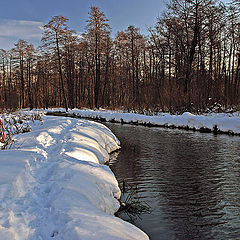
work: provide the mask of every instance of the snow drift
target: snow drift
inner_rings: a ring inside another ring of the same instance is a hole
[[[152,116],[140,114],[133,113],[129,113],[118,111],[105,110],[73,109],[67,113],[80,117],[89,118],[93,119],[123,123],[137,124],[141,125],[167,127],[184,129],[188,129],[206,132],[224,133],[240,135],[240,118],[239,113],[230,114],[220,113],[215,113],[203,115],[195,115],[191,113],[186,112],[181,115],[173,115],[166,113],[160,113],[157,115]],[[65,112],[65,109],[51,109],[47,112]]]
[[[119,207],[120,190],[117,182],[109,167],[102,164],[109,160],[109,153],[119,148],[119,142],[110,130],[101,124],[85,120],[73,119],[58,117],[43,117],[43,122],[31,124],[32,132],[16,135],[11,149],[0,151],[0,239],[9,240],[42,240],[55,239],[59,240],[100,239],[148,239],[147,235],[136,227],[113,216]]]

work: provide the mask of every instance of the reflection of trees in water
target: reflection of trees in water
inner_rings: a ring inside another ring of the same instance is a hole
[[[134,179],[135,182],[142,171],[142,165],[137,159],[141,157],[141,147],[140,138],[139,140],[135,139],[136,142],[133,143],[131,138],[127,137],[123,137],[120,139],[121,143],[121,150],[117,152],[119,160],[117,164],[115,165],[111,164],[116,160],[111,160],[110,166],[116,176],[119,176],[119,181],[121,181],[125,180],[131,184],[131,181],[129,182],[130,179]],[[121,177],[121,173],[123,172],[125,173],[124,178],[123,180]],[[119,127],[121,127],[121,125],[120,125],[115,124]]]
[[[238,240],[237,233],[240,236],[239,228],[240,222],[239,214],[240,210],[240,203],[239,199],[240,193],[240,156],[237,155],[239,151],[239,139],[233,138],[226,136],[216,136],[209,134],[192,133],[175,130],[174,131],[149,128],[115,125],[108,125],[119,138],[121,142],[122,149],[118,157],[117,163],[111,167],[119,180],[124,180],[137,184],[139,191],[139,195],[143,197],[150,205],[154,204],[150,207],[157,212],[154,216],[152,227],[156,224],[164,226],[168,231],[172,231],[173,235],[172,239],[219,239],[231,237]],[[149,238],[154,239],[155,235],[151,238],[151,232]],[[145,218],[150,220],[150,216]]]
[[[173,142],[167,158],[174,159],[169,167],[167,172],[163,172],[162,179],[164,185],[160,192],[160,198],[163,197],[166,213],[174,223],[177,239],[186,239],[186,235],[190,239],[206,239],[206,235],[211,238],[211,227],[222,223],[221,219],[222,215],[218,200],[216,191],[220,185],[220,180],[212,181],[212,179],[216,179],[216,171],[211,161],[212,157],[212,150],[203,152],[199,145],[200,145],[196,138],[189,138],[185,137],[184,141]],[[166,145],[167,148],[170,145]]]

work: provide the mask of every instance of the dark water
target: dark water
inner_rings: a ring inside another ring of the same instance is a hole
[[[137,126],[114,124],[107,123],[107,126],[114,132],[121,142],[122,149],[117,158],[111,162],[110,166],[119,181],[125,180],[129,185],[137,187],[137,195],[141,201],[146,202],[151,206],[151,214],[143,214],[133,223],[147,233],[152,240],[171,240],[175,239],[186,240],[203,240],[207,239],[220,240],[240,240],[240,137],[232,137],[221,135],[206,134],[176,130],[169,130],[157,128],[148,128]]]

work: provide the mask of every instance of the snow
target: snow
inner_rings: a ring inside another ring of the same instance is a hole
[[[29,122],[32,132],[14,135],[14,143],[10,149],[0,151],[0,239],[9,240],[42,240],[55,239],[59,240],[100,239],[148,239],[147,235],[136,227],[112,215],[119,209],[119,200],[121,194],[118,183],[109,167],[102,164],[109,160],[109,153],[120,148],[120,142],[108,128],[101,124],[86,120],[74,119],[61,117],[43,116],[41,121]]]
[[[0,116],[0,120],[4,122],[8,129],[14,136],[14,144],[9,149],[0,151],[0,239],[9,240],[42,240],[55,239],[59,240],[100,239],[148,239],[147,235],[136,227],[113,216],[119,207],[119,199],[121,194],[117,181],[109,168],[103,164],[109,160],[109,153],[120,148],[120,142],[108,128],[101,124],[87,120],[49,116],[43,116],[41,121],[34,121],[26,116],[22,124],[19,119],[23,118],[20,114],[11,118],[9,115]],[[181,115],[171,115],[167,113],[159,113],[158,115],[150,116],[140,114],[106,110],[72,109],[68,114],[87,118],[146,125],[186,128],[198,130],[207,129],[211,131],[219,131],[227,133],[240,134],[240,118],[238,113],[230,114],[218,114],[196,115],[186,112]],[[48,111],[57,112],[55,111],[65,112],[65,109],[53,109]],[[31,129],[31,132],[22,133]]]
[[[173,115],[166,113],[160,113],[157,115],[151,116],[140,114],[133,113],[129,113],[118,111],[105,110],[73,109],[74,110],[69,110],[68,114],[74,114],[80,117],[95,119],[99,119],[107,121],[111,121],[128,123],[143,124],[141,125],[150,124],[156,126],[168,127],[187,128],[197,130],[202,130],[206,129],[213,132],[217,130],[221,132],[235,134],[240,134],[240,118],[239,113],[228,114],[222,113],[215,113],[203,115],[195,115],[191,113],[186,112],[181,115]],[[57,112],[55,111],[65,112],[65,109],[51,109],[47,112]]]

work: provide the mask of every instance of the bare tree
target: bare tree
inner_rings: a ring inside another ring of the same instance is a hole
[[[89,15],[89,19],[87,21],[87,25],[86,29],[87,31],[85,35],[85,39],[88,43],[89,51],[92,55],[94,61],[92,66],[91,64],[91,68],[94,67],[93,83],[94,93],[94,104],[97,109],[99,106],[99,97],[101,85],[101,64],[103,56],[102,56],[104,51],[104,47],[106,47],[109,40],[110,32],[110,27],[108,23],[107,24],[108,20],[105,15],[98,7],[92,6],[90,9]]]

